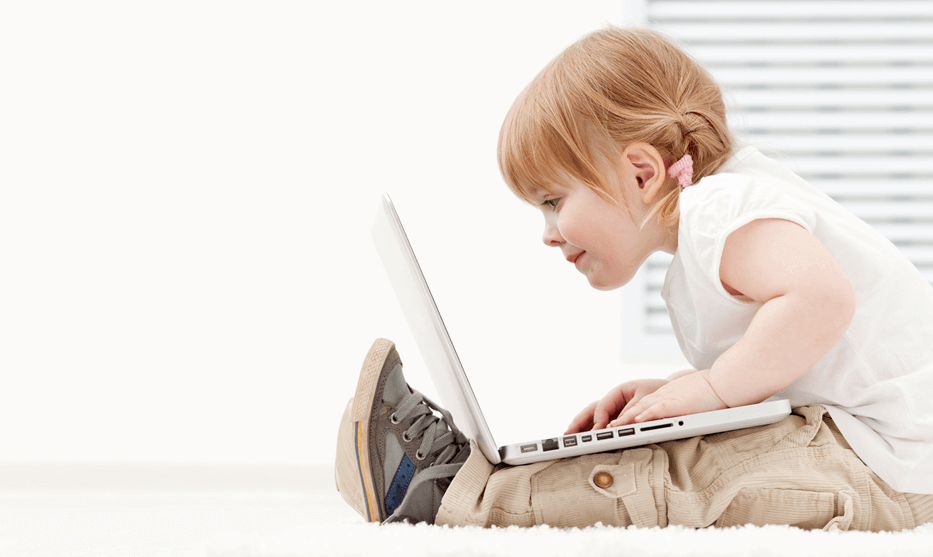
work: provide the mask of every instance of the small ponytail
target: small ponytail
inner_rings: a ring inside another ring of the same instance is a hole
[[[682,138],[681,151],[692,156],[694,163],[694,180],[696,181],[711,174],[723,164],[731,155],[733,147],[733,138],[723,119],[703,108],[685,110],[680,120],[677,124],[681,131]]]

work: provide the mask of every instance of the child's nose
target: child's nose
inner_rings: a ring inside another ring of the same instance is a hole
[[[558,230],[557,226],[554,224],[546,221],[544,229],[543,240],[546,246],[553,247],[559,246],[564,241]]]

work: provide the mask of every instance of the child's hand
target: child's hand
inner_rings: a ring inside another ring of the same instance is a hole
[[[586,407],[575,417],[565,433],[567,435],[591,430],[594,423],[593,417],[595,408],[600,401],[594,401]]]
[[[593,402],[577,415],[568,428],[565,434],[570,434],[597,429],[602,429],[608,426],[610,420],[617,416],[649,394],[670,382],[665,379],[645,379],[627,382],[617,386],[608,392],[601,400]]]
[[[691,414],[723,409],[727,407],[712,388],[709,381],[709,369],[679,377],[670,382],[626,408],[617,419],[608,424],[611,427]]]

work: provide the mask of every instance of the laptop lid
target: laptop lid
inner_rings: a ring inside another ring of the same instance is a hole
[[[456,424],[467,437],[474,440],[490,463],[497,464],[501,459],[492,435],[436,305],[390,196],[384,194],[372,226],[372,236],[378,252],[429,373],[446,409],[450,412]]]

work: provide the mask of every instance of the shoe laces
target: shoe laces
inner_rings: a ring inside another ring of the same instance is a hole
[[[407,442],[421,437],[422,441],[415,455],[416,459],[422,460],[435,453],[437,457],[430,466],[446,464],[451,461],[468,441],[465,436],[454,424],[451,414],[417,391],[413,390],[410,394],[404,397],[390,418],[393,423],[398,423],[408,418],[418,417],[404,432],[403,439]],[[440,413],[439,417],[433,411]]]

